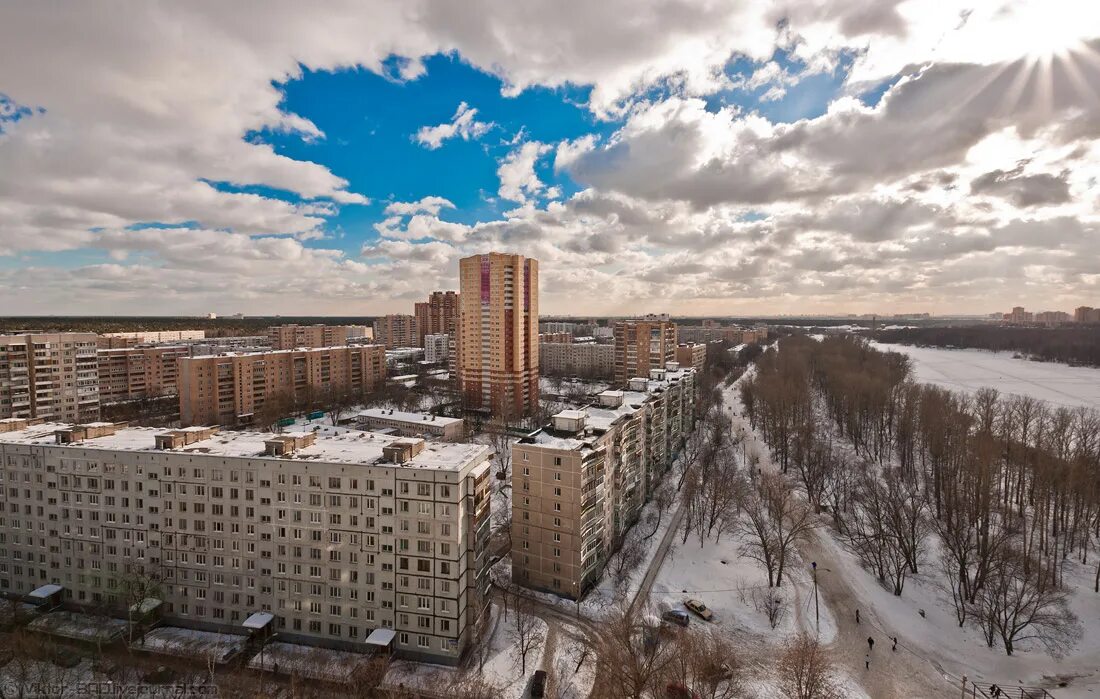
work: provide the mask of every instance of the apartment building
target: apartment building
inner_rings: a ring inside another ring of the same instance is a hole
[[[429,334],[424,337],[424,358],[426,362],[435,364],[449,361],[451,354],[452,335],[446,334]]]
[[[668,362],[674,362],[677,343],[677,326],[668,320],[668,316],[651,316],[640,319],[623,321],[617,321],[614,325],[615,371],[615,382],[617,386],[625,386],[629,378],[649,376],[650,369],[664,368]]]
[[[595,404],[574,406],[555,415],[549,425],[519,440],[512,448],[512,579],[522,585],[576,600],[597,580],[621,536],[635,523],[646,500],[668,472],[687,434],[694,428],[695,369],[681,369],[673,362],[668,369],[652,369],[650,378],[633,377],[625,390],[602,391]]]
[[[702,371],[705,365],[707,352],[705,344],[698,344],[682,343],[677,345],[675,357],[676,361],[680,366],[691,367],[698,371]]]
[[[539,406],[538,295],[538,261],[519,255],[494,252],[460,259],[460,313],[456,368],[465,406],[469,410],[489,414],[495,418],[508,420],[532,415]]]
[[[373,325],[375,341],[391,350],[404,347],[421,347],[416,318],[411,315],[394,314],[381,317],[375,320]]]
[[[336,389],[357,394],[369,393],[382,385],[386,375],[385,349],[379,345],[286,350],[244,354],[229,354],[179,359],[178,379],[181,421],[182,425],[211,424],[232,425],[249,424],[264,411],[266,400],[302,401],[319,396],[326,390]]]
[[[201,340],[205,338],[205,330],[176,330],[174,331],[145,331],[104,333],[99,335],[97,339],[97,345],[99,349],[110,349],[130,347],[142,344],[173,343],[185,340]]]
[[[1074,322],[1081,323],[1100,323],[1100,308],[1095,308],[1086,306],[1076,307],[1074,314]]]
[[[289,324],[268,327],[271,349],[284,350],[299,348],[311,348],[343,346],[348,344],[348,329],[344,326],[335,326],[320,324],[305,326]]]
[[[97,351],[100,403],[104,404],[167,395],[177,395],[178,359],[192,355],[190,346],[169,346],[133,347],[118,349],[101,349]]]
[[[61,585],[68,604],[111,608],[125,614],[119,581],[130,571],[155,571],[160,577],[166,620],[173,624],[222,631],[239,630],[242,621],[258,610],[273,613],[278,634],[289,641],[357,651],[373,628],[393,629],[399,656],[455,665],[471,641],[470,627],[485,608],[488,580],[490,448],[481,445],[440,443],[368,433],[337,435],[222,432],[208,426],[168,431],[112,425],[10,424],[0,428],[0,503],[4,511],[4,538],[0,543],[0,592],[22,595],[46,583]]]
[[[418,336],[420,340],[418,346],[422,346],[425,337],[429,335],[445,334],[454,336],[457,331],[459,315],[459,293],[452,291],[436,291],[431,293],[427,302],[419,302],[414,305],[414,315],[416,319]]]
[[[551,321],[549,322],[540,323],[540,333],[566,333],[570,335],[578,334],[578,324],[573,322],[559,322]]]
[[[601,345],[593,343],[555,342],[540,342],[539,348],[540,356],[540,373],[549,376],[576,376],[586,378],[599,378],[609,380],[613,379],[615,366],[615,347],[607,344]]]
[[[357,414],[357,422],[364,428],[370,430],[390,429],[406,436],[425,436],[448,440],[458,440],[465,436],[465,421],[461,418],[454,418],[436,415],[429,413],[408,412],[393,409],[369,408]]]
[[[0,418],[38,418],[48,420],[88,421],[99,419],[99,396],[96,334],[92,333],[30,333],[0,336]]]

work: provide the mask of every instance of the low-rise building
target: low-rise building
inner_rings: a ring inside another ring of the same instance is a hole
[[[173,624],[220,631],[237,630],[253,612],[271,613],[275,630],[287,641],[358,651],[373,629],[393,630],[395,652],[406,657],[455,665],[472,640],[470,631],[487,606],[490,449],[484,445],[439,443],[361,432],[336,435],[223,432],[207,427],[170,430],[122,427],[108,423],[77,425],[39,423],[0,430],[0,457],[6,481],[26,483],[28,488],[0,489],[3,510],[20,511],[20,526],[39,534],[9,538],[0,549],[0,592],[17,597],[50,582],[62,586],[65,602],[125,611],[121,582],[131,576],[153,573],[160,577],[165,619]]]
[[[357,414],[357,422],[366,429],[391,429],[408,436],[428,436],[448,440],[458,440],[465,436],[465,423],[463,419],[440,416],[429,413],[408,412],[393,409],[369,408]]]
[[[688,432],[694,428],[695,370],[679,367],[673,362],[669,368],[652,370],[649,378],[632,378],[625,389],[602,391],[594,403],[573,406],[556,414],[549,425],[519,440],[512,448],[512,579],[520,585],[575,599],[594,583],[623,534],[635,523],[646,500],[668,472]]]

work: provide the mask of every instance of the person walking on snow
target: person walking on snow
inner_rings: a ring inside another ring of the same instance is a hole
[[[855,616],[857,625],[860,624],[860,610],[857,608],[855,612]]]
[[[874,644],[874,640],[872,637],[868,637],[867,641],[868,643],[869,648],[869,652],[874,650],[873,649]]]
[[[870,659],[870,655],[866,653],[865,658],[865,667],[868,671],[869,669]]]
[[[896,636],[891,640],[893,640],[892,651],[896,652],[898,640]]]

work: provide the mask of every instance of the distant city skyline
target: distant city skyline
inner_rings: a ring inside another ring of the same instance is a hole
[[[633,314],[657,311],[679,315],[916,312],[982,315],[1017,307],[1066,310],[1100,303],[1100,98],[1100,8],[1073,0],[995,0],[968,6],[937,2],[712,3],[624,2],[458,7],[413,0],[399,4],[330,3],[321,11],[302,3],[196,5],[145,4],[125,12],[99,1],[57,9],[44,3],[6,3],[0,10],[0,307],[23,314],[120,314],[377,315],[404,313],[434,289],[458,289],[458,259],[492,249],[541,260],[543,313]]]

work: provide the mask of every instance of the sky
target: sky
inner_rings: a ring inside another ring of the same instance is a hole
[[[371,2],[32,3],[0,0],[0,314],[137,314],[366,315],[406,312],[431,290],[456,288],[459,258],[496,249],[539,259],[543,314],[757,315],[888,312],[987,313],[1022,305],[1037,311],[1100,305],[1100,4],[1073,0],[622,0],[497,3],[486,0]]]

